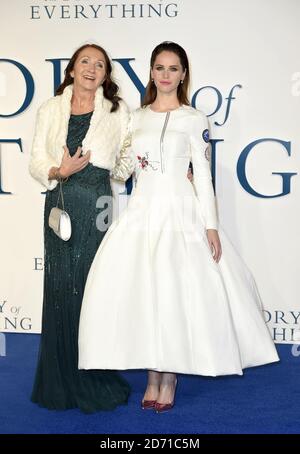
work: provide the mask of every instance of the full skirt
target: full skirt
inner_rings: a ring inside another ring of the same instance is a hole
[[[222,230],[219,231],[223,252],[222,258],[218,264],[214,262],[208,243],[198,200],[189,181],[185,178],[176,182],[167,174],[144,174],[139,177],[138,184],[125,210],[120,217],[110,228],[95,257],[87,280],[80,321],[79,344],[79,368],[84,369],[150,369],[160,371],[214,376],[229,374],[242,374],[243,368],[279,361],[276,350],[262,315],[261,301],[252,275]]]

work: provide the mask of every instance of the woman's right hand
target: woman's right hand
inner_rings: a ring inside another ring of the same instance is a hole
[[[74,174],[80,171],[88,165],[90,158],[90,150],[84,156],[80,156],[82,148],[78,146],[76,153],[72,156],[70,156],[67,146],[64,146],[64,152],[60,167],[59,168],[59,173],[62,178],[66,178],[73,174]]]

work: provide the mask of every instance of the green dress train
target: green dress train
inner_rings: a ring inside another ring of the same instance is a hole
[[[31,400],[46,408],[59,410],[78,408],[87,413],[102,410],[110,410],[121,404],[126,403],[129,395],[129,385],[116,371],[78,370],[78,332],[80,312],[85,284],[91,263],[111,221],[111,216],[106,216],[107,211],[112,210],[105,204],[100,208],[95,207],[99,196],[108,196],[104,201],[109,203],[111,192],[109,170],[99,168],[89,164],[83,170],[71,176],[63,185],[65,209],[70,214],[72,225],[72,235],[69,241],[65,242],[57,237],[48,225],[48,219],[51,208],[56,205],[58,194],[58,186],[53,190],[46,193],[44,216],[45,257],[44,276],[44,294],[41,341],[37,368]],[[92,113],[70,116],[67,145],[72,156],[81,144],[88,130]],[[98,231],[95,220],[101,211],[106,226]]]

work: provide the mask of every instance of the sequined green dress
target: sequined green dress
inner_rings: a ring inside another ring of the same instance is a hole
[[[48,219],[51,208],[56,205],[58,194],[58,185],[54,190],[46,192],[44,218],[45,254],[44,281],[44,296],[41,340],[37,370],[31,400],[49,409],[60,409],[79,408],[85,412],[93,412],[99,410],[110,410],[121,404],[126,403],[129,395],[129,385],[116,371],[78,370],[78,331],[80,312],[85,283],[91,263],[111,221],[111,216],[106,214],[111,211],[111,192],[109,171],[89,164],[85,169],[71,176],[63,186],[65,209],[70,214],[72,225],[72,235],[69,241],[65,242],[58,238],[48,226]],[[92,113],[70,116],[67,143],[71,156],[81,144],[88,130]],[[100,230],[96,226],[96,219],[100,212],[101,222],[97,226],[105,224],[105,228]],[[99,209],[95,206],[100,196],[107,196]]]

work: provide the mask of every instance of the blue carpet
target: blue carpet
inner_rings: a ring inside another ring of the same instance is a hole
[[[300,433],[300,389],[299,384],[300,356],[292,356],[292,345],[276,345],[282,362],[260,367],[247,369],[243,377],[233,376],[210,378],[191,376],[179,376],[175,407],[171,412],[156,415],[153,411],[140,410],[140,402],[146,382],[146,371],[134,371],[124,372],[124,376],[130,382],[133,391],[128,406],[123,406],[112,412],[101,412],[90,415],[86,415],[77,410],[59,411],[49,411],[32,404],[29,399],[35,370],[39,339],[39,335],[29,334],[6,334],[6,356],[0,356],[0,434],[30,434],[34,433],[45,434],[79,433],[90,434],[140,433],[149,434],[181,434],[284,433]]]

